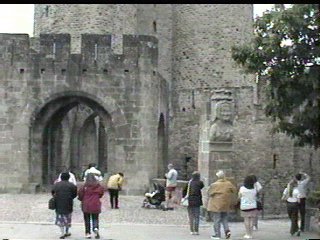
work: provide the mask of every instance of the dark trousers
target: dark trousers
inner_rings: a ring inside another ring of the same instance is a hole
[[[306,206],[306,198],[300,198],[300,202],[298,206],[299,206],[299,210],[301,222],[300,230],[303,231],[305,230],[305,222]]]
[[[200,207],[192,207],[188,206],[188,214],[190,227],[190,231],[193,232],[199,232],[199,228],[200,214]]]
[[[117,189],[109,189],[110,201],[111,208],[118,208],[118,204],[119,190]]]
[[[288,215],[291,221],[290,234],[293,235],[295,233],[299,230],[298,223],[298,214],[299,208],[298,203],[293,203],[287,202],[287,209]]]
[[[85,232],[86,234],[90,234],[91,233],[91,229],[94,230],[95,228],[99,229],[99,214],[88,213],[84,213]],[[91,220],[92,222],[92,229],[91,226]]]

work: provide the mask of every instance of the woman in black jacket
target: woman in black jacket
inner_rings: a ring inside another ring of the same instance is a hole
[[[203,206],[201,189],[204,187],[204,183],[200,179],[200,172],[196,171],[192,173],[192,177],[188,184],[185,188],[184,191],[184,195],[188,195],[188,213],[190,228],[190,234],[195,235],[199,235],[199,231],[200,211],[200,207],[202,204]]]
[[[54,184],[52,191],[52,195],[54,196],[56,205],[56,219],[55,224],[60,227],[61,233],[60,239],[64,239],[66,237],[70,236],[69,228],[71,227],[71,220],[73,209],[73,200],[77,195],[77,187],[72,183],[68,181],[70,176],[69,172],[65,172],[61,174],[61,181]]]

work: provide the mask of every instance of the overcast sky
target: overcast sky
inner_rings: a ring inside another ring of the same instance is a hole
[[[0,33],[26,33],[33,37],[33,10],[34,4],[0,4]],[[254,4],[254,16],[262,14],[266,9],[270,9],[274,4]]]

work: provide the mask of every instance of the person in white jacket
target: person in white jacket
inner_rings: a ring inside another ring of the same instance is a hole
[[[175,196],[175,192],[177,184],[178,173],[174,168],[173,164],[169,163],[171,164],[168,164],[168,169],[169,171],[165,174],[166,182],[165,197],[166,195],[166,207],[162,210],[173,210],[173,201],[172,199],[177,196]]]
[[[297,180],[297,187],[299,191],[300,195],[299,196],[299,210],[301,222],[300,229],[303,233],[305,229],[305,224],[306,204],[307,190],[307,186],[310,181],[310,176],[307,174],[303,172],[301,172],[295,175],[295,179]]]
[[[290,233],[293,237],[293,235],[300,236],[300,232],[298,224],[298,220],[299,202],[300,195],[298,187],[297,180],[296,179],[292,179],[287,185],[288,186],[284,189],[283,194],[281,199],[286,202],[288,215],[291,221]]]
[[[257,194],[257,204],[258,202],[259,201],[261,205],[259,206],[257,205],[258,214],[257,215],[254,219],[253,224],[253,230],[258,230],[258,216],[259,214],[262,210],[262,192],[263,188],[261,184],[259,182],[256,176],[257,175],[252,175],[253,178],[255,182],[254,185],[255,190],[256,188]]]
[[[242,237],[245,239],[252,239],[253,226],[255,218],[256,218],[258,213],[257,206],[257,196],[258,192],[255,188],[254,183],[255,185],[255,180],[252,175],[248,175],[250,176],[245,177],[243,186],[241,186],[238,193],[238,197],[240,200],[240,205],[241,215],[244,219],[244,223],[246,231],[246,234]]]
[[[94,174],[96,179],[101,182],[103,179],[101,172],[102,171],[100,171],[96,168],[96,164],[94,163],[90,163],[88,169],[84,172],[84,176],[83,180],[86,181],[86,177],[88,173],[92,173]]]

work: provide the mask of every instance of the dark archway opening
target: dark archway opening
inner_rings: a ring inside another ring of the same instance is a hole
[[[106,173],[108,169],[108,159],[113,157],[114,153],[113,138],[114,140],[114,130],[110,116],[106,110],[99,104],[92,99],[80,96],[64,96],[51,101],[44,106],[36,115],[31,128],[30,182],[38,182],[45,186],[51,185],[62,170],[69,168],[73,171],[79,180],[81,180],[82,173],[90,163],[96,163],[102,172]]]
[[[157,171],[158,178],[163,178],[165,174],[166,170],[167,162],[167,153],[166,136],[165,125],[165,121],[163,113],[161,113],[159,118],[158,131],[158,154],[157,165],[158,173]]]

